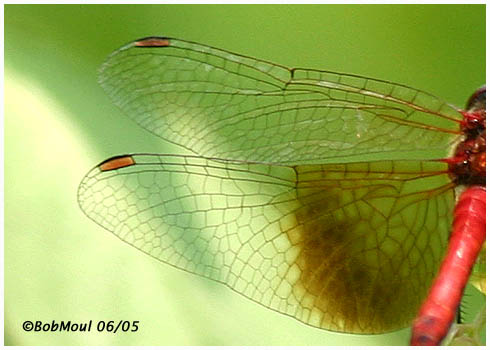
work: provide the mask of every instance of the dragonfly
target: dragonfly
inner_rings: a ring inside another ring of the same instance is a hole
[[[99,82],[115,104],[145,130],[185,149],[185,154],[127,154],[106,159],[88,172],[78,188],[78,202],[85,215],[131,246],[169,265],[217,281],[255,302],[314,327],[332,331],[360,334],[378,334],[406,327],[416,318],[411,344],[439,344],[457,312],[453,306],[442,321],[436,317],[448,296],[440,290],[458,283],[460,295],[481,245],[473,244],[465,272],[457,274],[459,283],[439,272],[440,266],[454,266],[454,256],[460,256],[461,246],[449,243],[449,257],[442,264],[452,229],[469,235],[468,229],[453,229],[452,224],[479,228],[480,241],[485,240],[485,201],[485,87],[474,93],[464,111],[428,93],[401,84],[331,71],[288,67],[193,42],[165,37],[148,37],[128,43],[110,55],[99,70]],[[430,289],[434,279],[443,278]],[[442,332],[433,325],[444,324]],[[455,293],[455,306],[461,296]]]

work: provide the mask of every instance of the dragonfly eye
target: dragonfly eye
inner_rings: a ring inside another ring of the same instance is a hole
[[[470,111],[481,110],[485,110],[486,108],[486,85],[484,85],[477,90],[476,90],[473,94],[469,99],[466,106],[466,110]]]

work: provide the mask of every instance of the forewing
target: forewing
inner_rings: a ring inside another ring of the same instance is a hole
[[[442,164],[438,162],[394,162],[386,161],[337,165],[274,166],[256,163],[235,162],[195,157],[167,155],[127,155],[108,160],[89,172],[80,185],[78,199],[82,210],[93,220],[129,244],[159,260],[184,270],[221,282],[243,295],[269,308],[294,317],[307,324],[330,330],[354,333],[379,333],[401,328],[409,324],[437,271],[450,228],[449,218],[452,211],[453,194]]]
[[[370,159],[413,159],[442,158],[447,156],[448,148],[459,132],[460,113],[432,95],[397,84],[345,74],[307,69],[293,69],[187,41],[165,38],[147,38],[129,44],[114,52],[103,65],[100,71],[100,82],[115,103],[142,127],[167,140],[183,146],[202,156],[290,164],[313,162],[345,162]]]
[[[201,156],[292,164],[346,162],[373,159],[431,159],[447,157],[449,145],[458,137],[460,115],[458,111],[432,95],[398,84],[346,74],[308,69],[294,69],[191,42],[167,38],[146,38],[131,43],[114,52],[100,68],[100,83],[115,103],[144,128],[169,141],[180,145]]]

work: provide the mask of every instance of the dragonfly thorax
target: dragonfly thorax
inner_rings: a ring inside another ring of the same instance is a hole
[[[464,118],[461,124],[461,130],[464,134],[464,138],[458,145],[452,158],[449,159],[449,169],[453,182],[459,185],[481,185],[485,186],[486,182],[485,174],[486,172],[486,87],[484,86],[476,91],[470,98],[467,105],[467,110],[462,113]]]

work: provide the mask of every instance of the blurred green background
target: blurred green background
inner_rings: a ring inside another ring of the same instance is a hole
[[[358,336],[333,333],[313,328],[260,306],[220,285],[167,266],[123,243],[84,216],[76,201],[77,186],[90,167],[113,155],[138,152],[179,152],[178,148],[146,132],[128,119],[113,105],[97,83],[97,69],[108,54],[129,41],[151,35],[169,36],[195,41],[291,66],[299,66],[347,72],[400,82],[433,93],[461,107],[473,91],[485,82],[485,5],[479,5],[311,5],[307,6],[193,5],[5,5],[5,341],[6,345],[402,345],[408,342],[409,330],[377,336]],[[30,333],[22,331],[22,321],[140,320],[138,333]],[[481,307],[483,296],[477,294],[466,303],[469,308]]]

